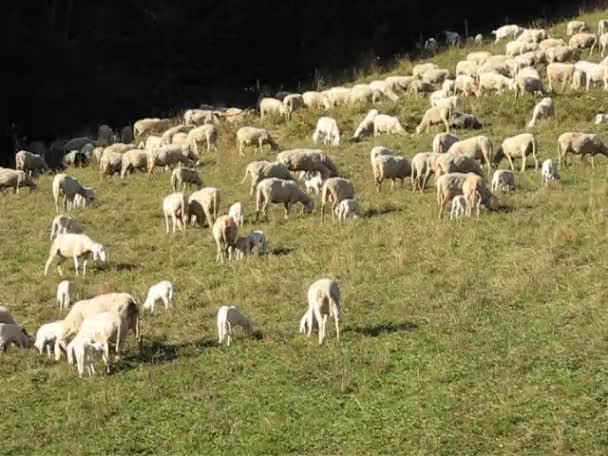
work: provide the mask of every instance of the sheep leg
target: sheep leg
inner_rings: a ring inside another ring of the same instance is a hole
[[[526,163],[527,157],[525,151],[522,158],[521,172],[524,172],[526,169]]]
[[[106,370],[107,374],[111,374],[111,365],[110,350],[109,343],[106,341],[103,345],[103,358],[104,362],[106,365]]]
[[[228,320],[226,323],[226,327],[227,345],[229,347],[231,343],[231,324]]]
[[[314,316],[313,311],[310,307],[307,313],[307,320],[306,318],[307,326],[307,337],[310,337],[312,333],[313,322]]]
[[[329,314],[324,314],[322,317],[322,338],[320,338],[319,344],[322,344],[326,336],[326,326]]]
[[[287,202],[285,203],[284,204],[284,219],[287,220],[288,220],[288,216],[290,205],[290,204],[291,203]]]
[[[169,217],[167,213],[166,212],[164,213],[166,228],[166,232],[168,235],[169,231],[169,222],[168,217]]]
[[[166,309],[169,309],[170,305],[170,302],[167,296],[162,296],[161,298],[164,304]]]
[[[509,163],[509,165],[511,169],[511,171],[515,172],[513,160],[512,159],[510,155],[511,154],[505,154]]]
[[[337,308],[337,306],[335,306],[333,313],[334,320],[336,329],[336,339],[338,342],[340,337],[339,318],[339,312]]]
[[[73,257],[73,260],[77,278],[79,275],[79,263],[78,258],[75,254]]]
[[[316,305],[313,309],[315,317],[317,321],[318,325],[319,340],[319,344],[323,344],[324,334],[324,322],[322,314],[321,316],[320,308]],[[310,333],[310,326],[309,328],[309,335]]]
[[[83,276],[86,276],[86,270],[88,261],[86,258],[83,262]]]

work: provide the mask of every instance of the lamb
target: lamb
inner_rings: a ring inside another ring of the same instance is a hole
[[[25,150],[19,150],[15,155],[16,170],[21,170],[29,174],[34,177],[45,172],[49,169],[47,164],[43,157],[37,155]]]
[[[53,241],[58,234],[67,233],[83,233],[83,227],[70,216],[65,214],[63,215],[59,215],[54,218],[51,226],[50,241]]]
[[[105,353],[103,344],[91,341],[92,339],[87,340],[79,339],[73,344],[69,346],[69,355],[72,359],[68,360],[73,364],[75,358],[80,379],[83,377],[86,371],[90,377],[96,373],[93,362],[93,355],[96,355],[102,359],[106,365],[108,364]]]
[[[59,341],[59,337],[62,335],[63,325],[61,320],[43,324],[36,333],[34,347],[38,350],[40,355],[42,355],[46,348],[47,355],[50,359],[51,353],[51,345],[55,346],[53,349],[56,359],[58,358],[58,354],[60,350]]]
[[[467,174],[461,173],[448,173],[450,174],[445,174],[437,178],[435,183],[437,195],[437,201],[439,208],[439,219],[441,219],[444,211],[448,208],[447,207],[453,197],[464,194],[462,188],[465,181],[469,175],[476,176],[474,173]]]
[[[571,36],[577,33],[585,31],[589,29],[587,25],[584,21],[577,20],[573,20],[568,22],[566,27],[567,35]]]
[[[335,209],[335,214],[339,220],[337,221],[345,222],[348,217],[350,216],[355,219],[358,219],[361,215],[361,209],[357,201],[353,199],[348,198],[342,200]]]
[[[563,63],[555,62],[549,64],[546,69],[547,76],[549,88],[549,90],[553,92],[553,83],[561,81],[562,83],[561,91],[563,92],[567,83],[572,81],[574,75],[575,69],[574,64],[568,63]]]
[[[558,137],[557,146],[558,144],[559,158],[558,164],[561,168],[561,163],[563,159],[566,167],[569,167],[567,160],[568,153],[576,154],[581,156],[581,161],[583,160],[585,155],[590,154],[592,167],[594,169],[594,156],[597,154],[602,154],[608,157],[608,148],[597,134],[590,134],[578,132],[565,132]]]
[[[244,217],[243,212],[244,212],[242,203],[240,202],[235,202],[229,209],[228,215],[232,217],[235,221],[239,227],[243,226],[244,221]]]
[[[136,168],[143,172],[147,171],[148,156],[148,152],[146,150],[136,149],[131,149],[126,152],[122,155],[121,159],[120,174],[123,179],[129,172],[133,172]]]
[[[304,171],[304,183],[307,193],[311,193],[312,190],[316,194],[320,194],[323,183],[323,180],[320,172]]]
[[[0,323],[0,352],[7,352],[9,345],[14,344],[21,348],[29,348],[33,346],[34,341],[32,337],[28,335],[26,330],[22,326],[15,324]]]
[[[99,164],[100,174],[100,180],[106,175],[111,176],[116,173],[121,174],[122,159],[123,155],[117,152],[114,152],[107,147],[102,154]]]
[[[265,144],[269,145],[272,150],[278,150],[279,146],[274,140],[266,129],[251,127],[240,127],[236,134],[236,141],[238,150],[240,155],[244,157],[244,151],[246,146],[257,145],[258,151],[261,153]]]
[[[569,40],[568,44],[569,48],[580,49],[590,48],[590,56],[592,55],[594,50],[598,43],[597,36],[593,33],[578,33],[573,36]]]
[[[280,152],[276,157],[276,161],[285,165],[291,171],[319,171],[324,179],[330,177],[334,177],[338,175],[338,168],[331,158],[321,150],[307,149],[293,149]]]
[[[85,367],[91,362],[87,362],[86,349],[90,350],[89,344],[98,344],[103,353],[103,359],[106,366],[107,373],[111,373],[110,342],[115,343],[116,358],[119,359],[126,340],[128,328],[127,320],[124,315],[116,311],[109,311],[96,313],[85,318],[75,338],[68,344],[67,349],[68,363],[72,364],[76,361],[80,378],[84,374]],[[89,366],[89,372],[95,372]]]
[[[166,227],[166,233],[169,234],[169,216],[172,220],[172,232],[175,233],[176,229],[176,225],[185,232],[188,218],[188,206],[186,197],[183,192],[174,192],[164,198],[162,206]]]
[[[311,311],[307,310],[300,320],[299,331],[299,333],[304,334],[308,333],[308,322],[309,318],[311,318],[313,326],[312,330],[313,329],[317,329],[318,331],[318,326],[317,321],[314,317],[314,315]]]
[[[510,165],[511,171],[514,171],[514,165],[513,160],[517,158],[522,158],[521,172],[525,171],[526,165],[526,157],[531,154],[535,162],[535,170],[538,171],[537,144],[535,136],[530,133],[523,133],[518,135],[511,137],[505,139],[497,150],[493,159],[494,166],[497,167],[502,159],[506,157]]]
[[[343,87],[334,87],[324,91],[322,93],[324,101],[324,106],[327,110],[338,106],[347,104],[350,94],[351,89]]]
[[[171,119],[147,118],[136,121],[133,126],[133,135],[135,143],[138,144],[146,139],[148,135],[153,134],[161,134],[171,126]]]
[[[283,203],[285,208],[284,218],[288,221],[288,216],[291,205],[298,202],[303,205],[302,213],[308,212],[309,214],[314,208],[315,204],[313,199],[311,198],[298,187],[297,183],[293,181],[275,178],[265,178],[257,185],[256,194],[256,216],[255,221],[258,222],[260,212],[267,217],[267,208],[269,203]]]
[[[318,143],[319,139],[323,139],[324,144],[327,145],[338,146],[340,141],[340,132],[337,123],[335,119],[331,117],[320,117],[317,122],[316,128],[312,136],[312,139],[315,145]]]
[[[396,117],[383,114],[378,114],[373,121],[373,128],[374,136],[378,136],[382,133],[391,134],[398,134],[406,136],[407,133],[400,123],[398,118]]]
[[[186,165],[192,164],[191,160],[186,156],[183,149],[180,146],[170,145],[160,147],[151,152],[149,152],[147,157],[148,161],[147,163],[148,175],[151,175],[156,167],[174,168],[179,163]]]
[[[143,310],[149,310],[153,315],[155,308],[156,301],[162,300],[166,310],[173,307],[173,286],[171,282],[167,280],[163,280],[150,287],[145,301],[143,305]]]
[[[232,328],[235,326],[240,326],[249,336],[253,331],[254,322],[242,314],[239,308],[233,305],[225,305],[220,307],[217,314],[218,344],[222,345],[225,341],[227,346],[231,345],[232,335]]]
[[[83,186],[76,178],[61,173],[55,175],[52,182],[52,191],[55,203],[56,211],[58,214],[59,210],[58,201],[60,196],[63,196],[63,209],[66,210],[70,207],[76,194],[80,194],[85,200],[88,205],[95,205],[97,202],[96,194],[93,188]]]
[[[304,103],[304,106],[310,109],[317,109],[323,107],[323,96],[321,92],[313,91],[307,91],[302,94],[303,99]]]
[[[442,155],[436,159],[435,168],[435,175],[438,177],[444,174],[459,172],[460,173],[473,173],[483,177],[484,174],[476,159],[468,156],[465,156],[449,153]]]
[[[499,191],[506,192],[515,190],[515,180],[513,171],[509,170],[496,170],[493,175],[491,186],[491,191],[494,192]]]
[[[308,338],[310,337],[313,327],[313,316],[316,320],[319,327],[319,344],[322,344],[326,335],[326,326],[328,317],[333,317],[336,329],[336,340],[339,340],[340,332],[339,323],[340,319],[341,293],[337,282],[328,278],[323,278],[316,281],[309,287],[307,295],[309,308],[307,315]]]
[[[507,38],[515,39],[525,31],[523,27],[513,24],[509,24],[511,25],[506,25],[502,26],[497,29],[492,31],[491,34],[495,36],[495,43],[497,43],[501,40]]]
[[[188,134],[186,141],[186,146],[190,152],[195,154],[196,156],[200,156],[199,144],[202,142],[207,142],[207,152],[209,153],[212,148],[217,150],[217,143],[219,134],[219,130],[214,124],[206,124],[199,127],[192,129]]]
[[[266,178],[276,178],[295,181],[295,179],[290,172],[288,166],[277,161],[275,162],[252,162],[247,166],[245,175],[241,183],[243,183],[249,174],[251,181],[250,194],[253,195],[256,187],[260,181]]]
[[[551,97],[546,97],[537,103],[534,108],[532,118],[528,124],[528,128],[532,128],[538,124],[541,119],[545,119],[549,117],[553,117],[555,113],[554,103]]]
[[[68,310],[71,303],[70,292],[70,282],[67,280],[62,280],[58,285],[57,290],[56,301],[59,306],[60,311],[64,310]]]
[[[352,138],[359,141],[364,133],[368,133],[373,130],[373,121],[375,117],[380,113],[375,109],[373,109],[368,112],[364,118],[360,123],[354,133]]]
[[[321,221],[323,221],[325,209],[325,206],[331,202],[332,219],[335,219],[335,208],[343,199],[354,198],[355,193],[353,184],[350,180],[340,177],[334,177],[326,180],[323,184],[321,194]],[[381,175],[385,178],[394,178],[390,175]]]
[[[447,132],[449,133],[449,121],[451,113],[453,109],[451,106],[435,106],[437,107],[432,107],[426,111],[420,123],[416,129],[416,133],[419,134],[423,131],[429,132],[431,126],[443,124],[445,127]]]
[[[594,124],[597,125],[608,122],[608,114],[597,114],[594,119]]]
[[[452,145],[460,140],[459,137],[449,133],[438,133],[434,138],[432,144],[432,149],[434,153],[443,153],[447,152]]]
[[[191,187],[196,187],[199,189],[204,185],[196,169],[187,167],[177,166],[173,171],[170,179],[172,188],[174,192],[180,191],[185,189],[188,185]]]
[[[543,163],[541,169],[541,177],[543,185],[548,185],[551,181],[555,181],[561,179],[558,172],[557,167],[554,161],[550,159],[546,159]]]
[[[50,265],[56,256],[60,257],[57,265],[57,269],[60,276],[63,276],[61,265],[66,258],[73,258],[76,274],[79,277],[79,259],[84,258],[83,265],[83,276],[85,276],[88,259],[91,256],[94,262],[99,261],[106,264],[109,260],[109,257],[107,248],[84,234],[64,233],[57,236],[51,244],[49,256],[45,265],[44,275],[46,276]]]
[[[488,189],[484,178],[474,174],[468,174],[463,184],[462,191],[467,203],[467,216],[471,217],[473,207],[476,207],[476,215],[478,219],[480,215],[480,207],[483,201],[492,201],[492,194]]]
[[[448,153],[468,156],[476,159],[486,164],[489,172],[492,160],[492,144],[489,138],[483,135],[479,135],[454,143],[448,151]]]
[[[15,320],[10,313],[8,309],[4,306],[0,306],[0,323],[11,324],[17,324]]]
[[[504,75],[493,73],[480,73],[479,76],[479,88],[477,94],[478,97],[482,95],[485,89],[491,91],[496,90],[498,95],[503,95],[505,90],[513,90],[515,86],[515,80],[511,78],[503,76]]]
[[[30,191],[37,189],[37,186],[30,175],[21,170],[15,170],[7,168],[0,168],[0,190],[3,190],[5,188],[14,188],[15,193],[19,193],[20,187],[25,186],[30,187]]]
[[[212,227],[212,233],[217,246],[217,250],[216,261],[219,262],[224,263],[225,259],[232,260],[232,255],[238,235],[238,226],[233,218],[227,215],[223,215],[218,217]]]
[[[206,219],[210,229],[218,217],[218,213],[220,201],[220,189],[213,187],[206,187],[191,194],[188,203],[188,212],[191,218],[191,225],[197,223],[202,226]]]
[[[454,92],[457,94],[463,94],[466,96],[477,95],[478,91],[477,82],[473,77],[464,75],[458,75],[455,80]]]
[[[450,220],[456,217],[461,217],[465,215],[468,211],[468,205],[466,199],[463,195],[458,195],[453,198],[451,203]]]
[[[292,115],[296,110],[304,107],[304,100],[302,95],[298,94],[290,94],[285,96],[283,100],[283,104],[285,107],[285,113],[287,120],[290,120]]]

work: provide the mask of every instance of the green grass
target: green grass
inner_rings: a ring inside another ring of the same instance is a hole
[[[244,233],[260,228],[268,234],[272,253],[267,259],[252,259],[219,267],[215,262],[215,246],[209,230],[197,228],[166,236],[160,201],[170,190],[168,174],[157,172],[152,178],[139,174],[123,181],[115,177],[100,183],[95,167],[68,171],[98,191],[101,207],[73,211],[89,235],[110,247],[111,265],[90,267],[88,277],[72,282],[78,299],[109,291],[130,291],[142,301],[149,286],[164,278],[175,282],[176,310],[143,317],[144,354],[140,356],[132,339],[117,373],[79,380],[74,368],[16,348],[0,358],[1,454],[467,454],[607,454],[608,386],[606,288],[608,208],[607,159],[598,157],[595,169],[575,158],[570,169],[563,169],[561,186],[539,189],[540,176],[531,169],[517,175],[518,192],[499,196],[500,210],[482,214],[481,220],[438,221],[435,196],[430,187],[423,196],[385,184],[380,195],[374,191],[368,151],[379,143],[409,156],[431,148],[432,134],[371,138],[331,150],[343,175],[351,179],[367,217],[344,225],[320,222],[318,212],[303,217],[298,208],[285,223],[279,206],[270,210],[270,221],[252,224],[254,204],[248,184],[239,184],[246,164],[257,157],[252,150],[242,159],[234,150],[234,130],[223,128],[219,151],[210,153],[201,172],[206,184],[221,188],[223,211],[240,199],[248,212]],[[53,300],[59,278],[54,270],[43,278],[43,266],[48,254],[50,221],[55,214],[50,190],[51,176],[40,178],[40,191],[0,197],[0,299],[30,331],[59,316]],[[595,113],[608,111],[608,97],[598,90],[556,96],[556,118],[536,127],[541,158],[556,158],[556,138],[563,131],[580,129],[605,135],[607,127],[590,124]],[[342,340],[336,344],[333,328],[323,347],[297,332],[309,284],[325,275],[338,280],[344,297]],[[527,97],[515,104],[511,96],[464,100],[464,108],[482,119],[484,130],[458,133],[461,137],[487,133],[497,146],[505,137],[523,132],[535,101]],[[215,312],[223,304],[236,304],[256,321],[262,337],[247,339],[239,334],[229,349],[216,346]],[[290,124],[267,124],[283,148],[308,146],[318,113],[297,113]],[[429,103],[427,99],[381,104],[379,111],[398,115],[411,133]],[[349,137],[367,108],[339,110],[335,115],[345,137]],[[469,48],[438,55],[435,60],[452,69]],[[594,26],[608,12],[601,11],[582,16]],[[72,263],[66,262],[68,278],[74,280]],[[565,24],[557,24],[557,36],[564,36]]]

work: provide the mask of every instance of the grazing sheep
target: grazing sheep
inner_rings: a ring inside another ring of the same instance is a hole
[[[604,91],[608,91],[608,66],[597,64],[591,64],[584,70],[586,82],[586,90],[589,91],[592,84],[595,83],[603,83],[603,87]]]
[[[190,109],[184,112],[184,124],[188,125],[192,125],[199,126],[206,124],[215,124],[218,120],[218,112],[213,111],[208,109]]]
[[[304,183],[307,193],[311,193],[312,190],[316,194],[320,194],[323,183],[323,180],[320,172],[305,171],[300,173],[304,173]]]
[[[453,198],[451,203],[450,220],[456,217],[461,217],[466,215],[468,211],[468,206],[466,198],[462,195],[458,195]]]
[[[216,261],[223,263],[227,259],[232,261],[232,255],[238,235],[238,226],[233,218],[227,215],[222,215],[217,218],[212,227],[212,233],[217,246],[217,250]]]
[[[463,185],[468,176],[477,176],[476,174],[470,173],[466,174],[462,173],[448,173],[450,174],[445,174],[437,178],[435,183],[437,195],[437,201],[439,208],[439,219],[441,219],[443,214],[451,200],[456,196],[463,194]]]
[[[121,169],[120,174],[123,179],[128,173],[132,173],[136,168],[143,172],[147,172],[148,160],[148,153],[146,150],[136,149],[131,149],[124,153],[121,158]]]
[[[363,134],[369,133],[369,132],[373,131],[374,119],[379,113],[376,109],[373,109],[368,112],[364,118],[359,124],[353,135],[352,140],[358,140],[362,138]]]
[[[425,113],[420,123],[416,128],[416,133],[419,134],[423,131],[429,132],[431,126],[443,124],[445,127],[447,132],[449,133],[449,121],[453,108],[450,106],[436,106],[428,109]]]
[[[413,80],[415,79],[414,76],[396,76],[389,76],[384,80],[386,88],[394,93],[397,89],[397,91],[406,91]]]
[[[83,227],[70,216],[65,214],[63,215],[59,215],[54,218],[51,226],[50,241],[53,241],[58,234],[69,233],[83,233],[84,231]]]
[[[259,106],[261,119],[263,119],[269,115],[288,116],[287,109],[281,100],[274,98],[265,97],[261,99]]]
[[[557,142],[559,154],[559,159],[558,164],[561,168],[562,159],[567,169],[569,166],[567,159],[568,153],[576,154],[581,156],[581,161],[583,160],[585,155],[590,154],[592,167],[594,169],[594,156],[597,154],[601,154],[608,157],[608,148],[597,134],[590,134],[578,132],[565,132],[559,136]]]
[[[153,314],[155,309],[156,302],[161,300],[167,310],[171,307],[173,307],[173,286],[171,282],[167,280],[163,280],[150,287],[145,302],[144,300],[143,309],[148,310]]]
[[[141,148],[145,149],[147,151],[152,151],[162,146],[162,138],[163,137],[154,135],[149,135],[144,142],[140,143],[139,143],[138,147]],[[119,151],[114,151],[117,152]]]
[[[443,153],[447,152],[452,145],[460,140],[459,137],[449,133],[438,133],[434,138],[432,144],[432,149],[434,153]]]
[[[340,289],[336,281],[327,278],[323,278],[316,281],[309,287],[307,295],[309,308],[307,315],[308,338],[310,337],[313,327],[313,316],[316,320],[319,327],[319,344],[322,344],[326,335],[326,326],[328,317],[333,317],[336,329],[336,340],[339,341],[340,331],[339,324],[340,318],[341,296]]]
[[[423,186],[424,178],[426,174],[429,163],[429,159],[431,154],[427,152],[423,152],[415,154],[411,161],[411,173],[412,191],[418,191],[423,192],[424,188]]]
[[[465,96],[478,95],[478,88],[476,80],[474,77],[463,75],[458,75],[455,80],[454,91],[455,94],[462,94]]]
[[[567,83],[570,82],[571,84],[574,75],[575,69],[574,64],[566,63],[555,62],[549,64],[546,69],[547,76],[548,82],[549,90],[553,92],[553,83],[561,81],[562,82],[561,91],[563,92]]]
[[[572,20],[567,23],[566,31],[568,36],[571,36],[577,33],[585,31],[589,29],[587,25],[584,21],[576,20]]]
[[[572,48],[568,46],[558,46],[551,48],[546,51],[548,63],[559,62],[574,62],[578,60],[580,56],[581,50],[576,48]]]
[[[522,42],[539,43],[547,38],[547,32],[543,29],[526,29],[523,33],[516,38],[516,41]]]
[[[416,97],[421,94],[423,95],[432,93],[435,89],[435,86],[433,84],[426,81],[418,80],[413,80],[408,87],[408,95]]]
[[[308,91],[301,94],[304,102],[304,106],[310,109],[317,109],[322,108],[324,104],[323,101],[323,95],[321,92],[313,91]]]
[[[300,320],[299,331],[299,333],[304,334],[308,333],[308,321],[310,317],[313,325],[313,328],[310,329],[318,329],[318,325],[313,312],[309,310],[307,310]]]
[[[331,209],[332,215],[332,219],[335,219],[335,214],[334,212],[336,207],[343,199],[354,198],[355,193],[353,184],[350,180],[340,177],[334,177],[326,180],[323,184],[321,194],[321,221],[323,221],[325,209],[325,206],[330,203],[332,204]],[[389,175],[383,178],[391,178]]]
[[[604,19],[600,19],[598,22],[597,29],[597,33],[600,35],[604,34],[607,30],[608,32],[608,20]]]
[[[492,144],[489,138],[483,135],[479,135],[459,141],[453,144],[447,152],[456,155],[462,155],[477,159],[486,164],[489,173],[492,161]]]
[[[437,64],[430,62],[426,63],[424,63],[415,65],[413,68],[412,73],[414,78],[416,78],[420,79],[425,72],[432,69],[439,69],[439,66]]]
[[[453,173],[473,173],[483,177],[484,174],[476,159],[472,157],[449,153],[441,155],[436,161],[434,170],[436,178],[444,174]]]
[[[71,303],[70,292],[70,282],[67,280],[63,280],[58,284],[56,297],[56,301],[59,306],[60,311],[64,310],[68,310]]]
[[[432,84],[442,84],[445,79],[449,78],[450,74],[448,69],[430,69],[422,74],[421,79],[424,82]]]
[[[503,95],[505,90],[514,90],[516,84],[514,79],[505,76],[500,74],[494,73],[480,73],[479,76],[479,87],[477,93],[478,97],[482,95],[485,91],[496,91],[497,95]]]
[[[493,163],[496,168],[505,156],[509,163],[511,170],[514,171],[514,166],[513,159],[522,158],[521,172],[525,171],[526,165],[526,157],[531,154],[535,162],[535,170],[538,171],[537,144],[536,140],[533,134],[529,133],[524,133],[512,137],[506,138],[498,148],[493,159]]]
[[[245,176],[241,182],[242,184],[249,174],[251,181],[250,194],[253,195],[256,187],[259,182],[266,178],[276,178],[296,181],[286,165],[278,162],[267,162],[263,163],[259,162],[252,162],[247,166]]]
[[[41,356],[46,348],[47,357],[51,358],[51,345],[54,345],[53,352],[58,353],[60,349],[59,343],[59,337],[62,335],[63,325],[61,320],[43,324],[36,333],[34,346],[38,351]]]
[[[241,202],[237,202],[232,205],[229,209],[228,215],[232,217],[235,221],[239,227],[243,226],[244,221],[244,217],[243,212],[244,214],[243,206]]]
[[[466,60],[464,61],[459,61],[456,66],[455,75],[457,77],[461,75],[465,76],[474,77],[478,74],[479,64],[473,61]]]
[[[148,161],[147,165],[148,171],[148,175],[151,175],[156,167],[160,167],[166,169],[175,167],[179,162],[187,166],[192,164],[191,160],[185,155],[184,150],[179,146],[169,145],[167,146],[162,146],[148,153],[147,157]]]
[[[176,226],[185,232],[188,218],[188,205],[186,197],[183,192],[174,192],[163,199],[162,207],[166,226],[166,233],[169,234],[169,216],[172,220],[172,231],[174,234],[176,230]]]
[[[0,306],[0,323],[11,324],[17,324],[15,320],[10,313],[8,309],[4,306]]]
[[[476,207],[476,215],[478,219],[480,215],[480,207],[483,202],[491,202],[492,198],[492,195],[487,186],[484,178],[474,174],[468,174],[462,186],[462,192],[467,202],[467,216],[471,217],[473,207]]]
[[[457,111],[453,111],[450,120],[450,129],[478,129],[482,128],[482,125],[475,115],[468,113],[464,113]]]
[[[407,133],[400,123],[398,118],[396,117],[383,114],[379,114],[373,118],[373,132],[374,136],[378,136],[382,133],[391,134],[398,134],[406,136]]]
[[[93,188],[82,186],[76,178],[63,174],[56,174],[53,179],[52,184],[52,191],[55,203],[56,212],[59,212],[58,200],[60,196],[63,196],[63,206],[64,211],[70,209],[76,194],[80,194],[85,200],[87,204],[92,206],[97,203],[96,193]]]
[[[233,250],[233,255],[238,261],[247,255],[251,255],[252,252],[256,247],[259,255],[267,255],[267,239],[265,233],[257,229],[246,237],[239,237],[235,242],[235,246]]]
[[[532,77],[516,77],[514,87],[515,99],[518,99],[519,94],[523,94],[528,93],[532,95],[537,95],[546,96],[547,94],[544,88],[542,80],[538,78]]]
[[[560,38],[549,38],[542,40],[539,44],[539,49],[544,50],[548,50],[548,49],[560,46],[566,46],[566,44],[564,40]]]
[[[593,33],[578,33],[573,36],[569,40],[568,44],[569,48],[580,49],[590,48],[590,56],[592,55],[595,47],[597,46],[598,40],[597,36]]]
[[[21,348],[29,348],[33,346],[34,341],[32,337],[28,335],[26,330],[22,326],[15,324],[0,323],[0,352],[7,352],[9,345],[13,344]]]
[[[551,181],[555,181],[560,179],[557,167],[554,160],[547,159],[542,163],[541,172],[541,177],[543,185],[548,185]]]
[[[319,171],[324,179],[330,177],[334,177],[338,175],[338,168],[331,158],[321,150],[311,149],[293,149],[280,152],[276,157],[276,161],[285,165],[291,171]]]
[[[351,89],[343,87],[333,87],[333,88],[326,90],[322,92],[324,101],[324,105],[325,109],[331,109],[338,106],[347,104],[349,100]]]
[[[217,144],[219,133],[219,128],[212,124],[206,124],[199,127],[192,129],[188,134],[186,141],[186,146],[190,152],[194,154],[198,157],[200,156],[199,144],[203,142],[207,142],[207,153],[209,153],[212,148],[217,150]]]
[[[353,87],[350,92],[349,97],[349,103],[352,105],[362,104],[364,105],[370,103],[375,104],[379,102],[382,96],[382,90],[379,88],[375,88],[370,85],[372,84],[360,84]],[[385,87],[385,81],[375,81],[383,87]]]
[[[391,179],[391,189],[394,189],[394,185],[397,178],[400,180],[402,187],[405,178],[411,176],[411,165],[408,159],[405,157],[386,155],[377,156],[373,161],[372,169],[376,186],[377,192],[380,192],[382,180]]]
[[[206,219],[210,229],[218,217],[218,213],[220,201],[220,189],[213,187],[206,187],[191,194],[188,203],[188,212],[190,215],[191,225],[197,223],[201,226],[203,226]]]
[[[268,144],[272,150],[278,150],[279,146],[274,140],[266,129],[251,127],[241,127],[236,134],[237,147],[240,155],[244,156],[245,146],[256,145],[260,154],[263,150],[263,145]]]
[[[375,103],[379,102],[382,96],[383,95],[393,102],[399,101],[398,95],[393,91],[392,85],[387,83],[386,80],[374,80],[369,83],[369,87],[371,90],[371,102],[375,104]]]
[[[314,208],[314,200],[311,198],[299,188],[296,182],[277,178],[265,178],[257,185],[256,194],[256,216],[255,221],[258,222],[260,212],[267,217],[267,208],[270,203],[283,203],[285,208],[284,218],[288,221],[288,216],[291,205],[298,202],[303,204],[302,213],[308,212],[309,214]]]
[[[491,186],[491,191],[494,192],[499,191],[506,192],[515,190],[515,180],[513,171],[509,170],[496,170],[493,175]]]
[[[66,258],[73,258],[76,274],[79,277],[79,260],[84,257],[83,266],[83,276],[85,276],[88,259],[91,256],[94,262],[98,261],[105,263],[109,261],[109,255],[106,247],[84,234],[64,233],[57,236],[51,244],[49,256],[45,265],[44,275],[46,276],[50,265],[56,256],[60,257],[57,265],[57,269],[60,276],[63,276],[61,265]]]
[[[476,51],[474,52],[470,52],[466,57],[466,61],[469,61],[474,63],[478,65],[482,65],[486,62],[488,58],[490,58],[492,54],[490,52],[486,51]]]
[[[186,167],[178,166],[173,170],[170,181],[173,191],[176,192],[181,190],[185,190],[188,185],[191,187],[195,187],[199,189],[204,185],[196,169]]]
[[[248,335],[252,334],[253,330],[254,322],[242,314],[239,308],[233,305],[225,305],[220,307],[217,314],[218,344],[222,345],[225,341],[227,346],[231,345],[232,335],[232,328],[239,325],[246,333]]]
[[[491,34],[495,36],[495,43],[497,43],[501,40],[507,38],[515,39],[525,31],[523,27],[513,24],[509,24],[511,25],[506,25],[502,26],[497,29],[492,31]]]
[[[161,135],[160,140],[160,145],[169,145],[173,143],[173,138],[176,134],[180,133],[184,133],[186,134],[190,132],[194,127],[194,125],[182,124],[175,126],[168,129]]]
[[[138,144],[144,141],[149,135],[154,134],[162,134],[166,130],[171,127],[172,119],[147,118],[136,121],[133,126],[133,135],[135,143]]]
[[[603,57],[605,54],[606,50],[608,47],[608,33],[604,33],[604,34],[599,35],[598,42],[598,46],[600,50],[600,55]]]
[[[37,186],[33,180],[30,175],[21,170],[15,170],[7,168],[0,168],[0,190],[7,188],[14,188],[15,193],[19,193],[20,187],[24,185],[30,187],[30,191],[37,189]]]
[[[335,119],[331,117],[322,117],[317,120],[316,128],[312,136],[312,139],[315,145],[318,143],[319,139],[323,139],[324,144],[327,145],[338,146],[340,141],[340,132],[337,123]]]
[[[106,148],[103,152],[99,163],[100,175],[100,179],[107,175],[107,176],[111,176],[115,174],[121,174],[122,160],[123,154],[121,153],[112,151],[110,148]]]
[[[529,52],[538,50],[538,44],[535,42],[530,42],[512,41],[507,43],[506,47],[505,54],[510,57],[515,57],[522,54]]]
[[[16,170],[21,170],[29,174],[34,177],[45,172],[49,169],[47,164],[43,157],[37,155],[25,150],[19,150],[15,155]]]
[[[537,103],[534,108],[532,118],[528,124],[528,128],[532,128],[538,124],[541,119],[545,119],[549,117],[553,117],[555,115],[555,111],[553,99],[547,96]]]
[[[348,198],[342,200],[335,209],[335,214],[339,220],[337,221],[345,222],[349,216],[355,219],[360,218],[361,214],[361,209],[357,201],[353,199]]]

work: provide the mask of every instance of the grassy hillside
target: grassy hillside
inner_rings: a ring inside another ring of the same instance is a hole
[[[438,221],[435,195],[430,186],[423,195],[411,193],[411,186],[375,193],[369,162],[370,148],[381,144],[410,156],[431,148],[432,134],[371,138],[330,150],[344,176],[352,179],[366,217],[349,224],[320,223],[319,211],[302,217],[298,207],[286,223],[279,207],[272,208],[268,222],[253,223],[254,200],[248,195],[249,183],[239,185],[246,163],[260,157],[252,151],[243,159],[234,150],[234,129],[223,128],[219,150],[207,155],[201,172],[206,185],[221,187],[223,212],[237,199],[243,202],[248,213],[243,233],[262,228],[269,236],[271,256],[220,266],[215,264],[215,247],[209,230],[197,228],[166,236],[160,201],[170,190],[168,173],[100,181],[96,168],[70,170],[79,180],[98,189],[101,207],[73,211],[90,236],[110,247],[111,265],[91,268],[86,278],[72,281],[78,299],[109,291],[129,291],[143,301],[149,286],[164,278],[175,282],[176,310],[143,318],[144,353],[141,357],[132,338],[125,358],[116,373],[78,380],[75,369],[26,351],[13,350],[0,357],[1,454],[421,454],[607,454],[606,426],[608,398],[607,326],[605,273],[608,267],[606,158],[597,158],[595,169],[575,158],[557,187],[542,189],[533,167],[517,175],[518,192],[499,196],[499,209],[462,223]],[[40,191],[0,197],[0,299],[30,331],[59,317],[54,301],[58,274],[43,277],[50,223],[55,214],[50,188],[51,176],[40,178]],[[324,347],[297,333],[309,284],[323,275],[338,279],[344,297],[342,341],[336,344],[333,328]],[[595,113],[608,111],[608,97],[598,88],[589,93],[569,93],[556,96],[556,118],[537,127],[541,159],[556,158],[556,137],[566,130],[606,131],[590,123]],[[489,97],[464,100],[464,109],[477,115],[496,146],[506,137],[523,132],[535,101],[531,98]],[[256,321],[260,336],[248,339],[238,336],[230,348],[216,347],[215,313],[222,304],[236,304]],[[308,145],[319,113],[298,113],[289,124],[267,124],[283,149]],[[429,104],[427,99],[408,99],[379,105],[379,111],[398,115],[411,133]],[[368,108],[338,110],[335,114],[345,138],[350,135]],[[433,60],[453,70],[457,60],[471,50],[464,48],[440,54]],[[608,10],[583,16],[593,27]],[[565,36],[565,23],[551,30],[558,36]],[[408,72],[410,64],[403,62],[393,73]],[[73,266],[67,261],[68,278],[73,279]],[[481,133],[459,131],[461,138]],[[503,45],[482,47],[499,52]]]

